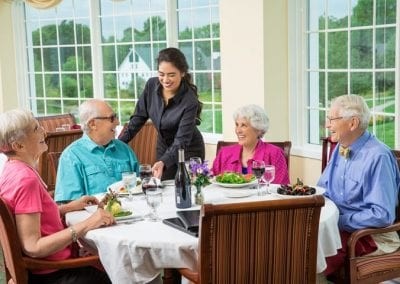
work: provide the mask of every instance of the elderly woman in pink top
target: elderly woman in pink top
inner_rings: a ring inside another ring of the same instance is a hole
[[[233,116],[235,123],[235,132],[238,138],[238,144],[222,147],[219,151],[213,163],[212,171],[214,175],[229,171],[246,174],[252,173],[252,169],[251,165],[254,160],[262,160],[267,164],[274,165],[276,169],[274,183],[282,184],[286,184],[290,183],[288,174],[288,170],[284,154],[282,149],[276,146],[263,141],[262,138],[267,131],[269,126],[269,120],[265,110],[256,105],[246,105],[236,110]]]

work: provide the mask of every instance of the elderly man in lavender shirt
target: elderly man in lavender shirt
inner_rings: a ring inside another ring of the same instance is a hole
[[[338,226],[341,232],[342,242],[342,249],[334,256],[327,259],[328,267],[324,274],[329,275],[337,271],[343,265],[346,252],[346,241],[352,231],[368,227],[384,227],[393,223],[395,218],[395,210],[398,199],[398,192],[400,181],[400,176],[397,163],[390,149],[367,130],[370,117],[370,112],[366,103],[361,96],[353,95],[344,95],[333,99],[327,120],[326,125],[330,132],[332,141],[337,141],[338,145],[334,151],[328,164],[318,182],[318,186],[326,188],[325,195],[337,205],[340,213]],[[380,254],[396,250],[400,245],[398,234],[394,232],[385,234],[373,235],[360,242],[360,255],[371,253]]]

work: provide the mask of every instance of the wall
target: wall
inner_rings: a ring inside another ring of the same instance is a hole
[[[15,64],[15,53],[13,33],[12,27],[11,6],[10,2],[2,0],[0,3],[0,69],[0,111],[3,111],[14,108],[18,106],[16,73]]]
[[[221,59],[223,96],[222,100],[223,118],[223,140],[236,140],[232,115],[233,111],[239,106],[250,103],[261,105],[267,110],[270,120],[270,128],[265,137],[267,141],[290,140],[288,107],[289,103],[288,41],[288,15],[287,0],[278,1],[274,0],[220,0],[221,36]],[[20,103],[17,98],[17,79],[15,68],[15,55],[14,50],[11,11],[11,6],[9,2],[0,0],[0,111],[18,107]],[[303,178],[304,182],[314,185],[320,174],[320,160],[315,160],[291,156],[290,178],[293,182],[298,177]],[[206,157],[211,163],[215,155],[215,145],[211,144],[206,146]]]

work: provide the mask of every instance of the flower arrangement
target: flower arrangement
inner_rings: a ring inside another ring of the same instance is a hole
[[[209,181],[210,176],[210,172],[208,166],[208,161],[204,161],[203,163],[190,162],[189,167],[193,177],[193,184],[197,187],[203,187],[210,184],[210,179]]]

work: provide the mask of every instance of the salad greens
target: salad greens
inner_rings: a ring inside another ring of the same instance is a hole
[[[222,183],[237,184],[248,183],[254,180],[255,180],[255,176],[252,174],[246,174],[246,175],[238,173],[230,172],[226,172],[222,174],[216,176],[216,181]]]
[[[132,212],[130,211],[121,211],[112,215],[115,217],[120,217],[132,215]]]

